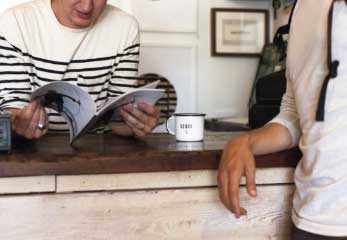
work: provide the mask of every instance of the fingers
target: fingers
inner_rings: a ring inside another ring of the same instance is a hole
[[[239,197],[240,195],[239,190],[240,180],[241,176],[236,173],[228,172],[230,173],[222,173],[218,176],[219,188],[219,195],[224,205],[234,214],[236,218],[240,218],[242,216],[247,214],[246,210],[240,206],[240,201]]]
[[[240,196],[239,188],[240,184],[240,180],[241,176],[236,173],[233,174],[233,175],[228,178],[229,179],[228,194],[229,194],[230,206],[231,212],[233,212],[234,213],[236,218],[240,218],[242,216],[247,214],[246,210],[240,206],[240,200],[239,196]]]
[[[159,108],[157,108],[151,105],[143,103],[139,103],[138,105],[139,109],[151,116],[154,117],[155,117],[159,115],[160,115],[160,111]]]
[[[127,105],[123,108],[122,109],[123,115],[125,116],[125,120],[131,123],[131,124],[139,129],[143,129],[145,127],[145,123],[149,120],[147,120],[147,116],[141,112],[135,107],[132,105]]]
[[[33,139],[38,138],[42,136],[47,133],[48,117],[45,108],[41,106],[38,100],[31,103],[26,107],[18,111],[17,112],[14,118],[13,124],[13,128],[16,133],[25,137],[28,139]],[[42,130],[38,129],[38,124],[40,123],[46,126],[46,128]]]
[[[34,111],[31,119],[24,133],[24,136],[29,139],[31,139],[35,138],[35,133],[40,120],[40,108],[38,107],[36,107]]]
[[[129,113],[125,110],[121,109],[120,113],[124,120],[127,126],[129,126],[133,133],[137,136],[142,137],[146,135],[147,134],[143,131],[145,127],[145,125],[137,120]]]
[[[37,108],[38,102],[36,101],[34,101],[24,108],[18,111],[14,119],[13,126],[14,130],[20,135],[26,136],[25,135],[30,123],[31,123],[31,120]]]
[[[124,110],[121,110],[120,112],[127,126],[129,126],[132,131],[136,136],[141,137],[143,137],[147,134],[142,130],[144,129],[144,125],[142,124],[143,127],[141,128],[137,120],[130,115],[129,113]]]
[[[160,119],[160,112],[159,108],[148,104],[143,103],[139,103],[138,105],[138,109],[147,116],[147,120],[145,124],[146,127],[145,130],[148,133],[152,131],[158,124]]]
[[[47,133],[48,129],[48,116],[46,111],[44,107],[41,107],[40,110],[40,115],[38,123],[35,129],[36,129],[33,137],[35,138],[39,138]],[[38,124],[42,124],[45,127],[42,129],[38,128]]]
[[[218,177],[218,183],[219,189],[218,187],[219,192],[219,196],[221,200],[225,207],[229,209],[231,211],[229,198],[228,189],[228,178],[227,174],[223,172],[219,172]]]
[[[136,107],[136,105],[129,104],[123,107],[120,112],[125,122],[132,130],[137,136],[143,136],[152,131],[157,125],[159,121],[160,116],[160,112],[158,108],[144,103],[139,103]]]
[[[218,175],[218,179],[219,195],[221,200],[226,207],[234,214],[237,219],[244,215],[247,215],[247,211],[240,206],[240,181],[242,176],[245,175],[246,177],[246,183],[247,191],[251,197],[256,197],[255,170],[255,163],[253,155],[249,146],[246,141],[241,140],[235,141],[230,141],[225,148],[223,152],[221,160],[219,166]]]
[[[255,165],[255,161],[253,160],[254,161],[250,161],[250,163],[246,165],[245,175],[246,177],[246,186],[248,194],[252,197],[256,197],[257,195],[255,177],[256,169]],[[254,157],[252,156],[251,156],[252,158]]]

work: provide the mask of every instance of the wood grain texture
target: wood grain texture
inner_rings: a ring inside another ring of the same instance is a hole
[[[201,239],[212,240],[221,240],[226,239],[241,240],[284,240],[288,239],[290,220],[291,199],[294,187],[290,185],[282,186],[263,186],[258,189],[258,196],[255,200],[247,195],[244,188],[241,189],[241,203],[248,211],[248,216],[236,219],[221,205],[216,188],[188,189],[180,190],[120,192],[106,193],[35,195],[19,197],[0,197],[0,239],[15,240],[68,240],[72,239],[95,240],[122,239],[137,240],[160,240],[165,239],[180,240],[184,239],[195,240]]]
[[[68,135],[48,135],[37,141],[18,141],[14,143],[15,149],[11,155],[3,154],[0,155],[0,177],[21,176],[58,175],[97,174],[120,173],[153,172],[217,169],[221,155],[224,146],[230,138],[235,137],[239,133],[207,133],[204,142],[192,142],[188,143],[180,142],[176,142],[174,137],[167,134],[152,134],[143,139],[121,138],[111,134],[105,135],[90,135],[82,137],[73,148],[68,144]],[[256,157],[257,167],[295,167],[300,157],[300,152],[297,149]]]
[[[0,194],[14,194],[33,193],[54,192],[56,191],[56,187],[55,176],[36,176],[32,177],[7,177],[0,178]]]
[[[128,190],[151,189],[185,188],[204,187],[213,187],[217,186],[217,174],[216,170],[197,170],[193,171],[167,172],[141,173],[119,174],[82,175],[68,176],[57,176],[57,192],[82,192],[93,191],[116,190]],[[267,168],[257,169],[256,174],[256,182],[258,185],[271,184],[284,184],[293,183],[293,177],[294,169],[290,167],[285,168]],[[241,185],[245,185],[245,179],[244,176],[241,180]]]

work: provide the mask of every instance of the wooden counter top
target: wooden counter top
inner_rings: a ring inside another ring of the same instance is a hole
[[[227,141],[232,137],[237,135],[237,133],[207,133],[204,142],[194,142],[188,143],[176,142],[174,137],[166,134],[152,134],[141,140],[125,138],[121,138],[111,134],[107,135],[91,135],[85,136],[79,140],[74,148],[70,147],[67,135],[49,135],[37,141],[16,142],[12,154],[0,153],[0,177],[56,175],[100,174],[111,173],[125,173],[148,172],[193,170],[217,169],[222,150]],[[292,150],[256,157],[257,167],[295,167],[301,155],[297,148]]]

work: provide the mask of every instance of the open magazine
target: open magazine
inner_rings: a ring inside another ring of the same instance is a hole
[[[130,103],[136,104],[143,102],[149,104],[154,104],[164,95],[164,90],[160,89],[155,89],[160,81],[153,82],[140,88],[134,89],[117,97],[111,98],[97,111],[95,103],[89,94],[77,86],[66,82],[59,81],[47,84],[39,88],[32,93],[31,100],[39,98],[45,107],[53,109],[61,114],[67,122],[70,133],[70,145],[79,137],[85,133],[90,131],[99,125],[99,124],[108,122],[113,115],[119,115],[120,107]]]

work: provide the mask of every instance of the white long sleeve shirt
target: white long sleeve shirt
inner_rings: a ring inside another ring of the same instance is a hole
[[[287,89],[282,101],[281,110],[278,116],[271,121],[279,123],[287,127],[292,137],[293,146],[298,145],[303,154],[302,158],[295,171],[295,177],[296,190],[294,195],[292,217],[294,224],[300,229],[317,234],[331,236],[347,236],[347,9],[345,1],[337,1],[334,6],[332,41],[332,60],[339,60],[338,77],[330,80],[327,91],[325,106],[325,120],[318,123],[315,119],[318,100],[323,81],[328,72],[327,61],[327,43],[328,15],[332,0],[299,0],[295,9],[289,37],[287,64]]]
[[[123,12],[118,8],[107,5],[103,13],[98,19],[97,23],[90,27],[82,29],[71,29],[60,24],[51,8],[51,0],[35,0],[15,7],[4,12],[0,19],[0,109],[11,108],[23,108],[29,101],[31,92],[40,86],[55,81],[65,81],[79,86],[90,94],[98,108],[104,105],[109,97],[116,96],[136,87],[139,58],[139,34],[137,20]],[[66,131],[67,127],[65,120],[53,110],[49,110],[49,130],[54,131]]]

